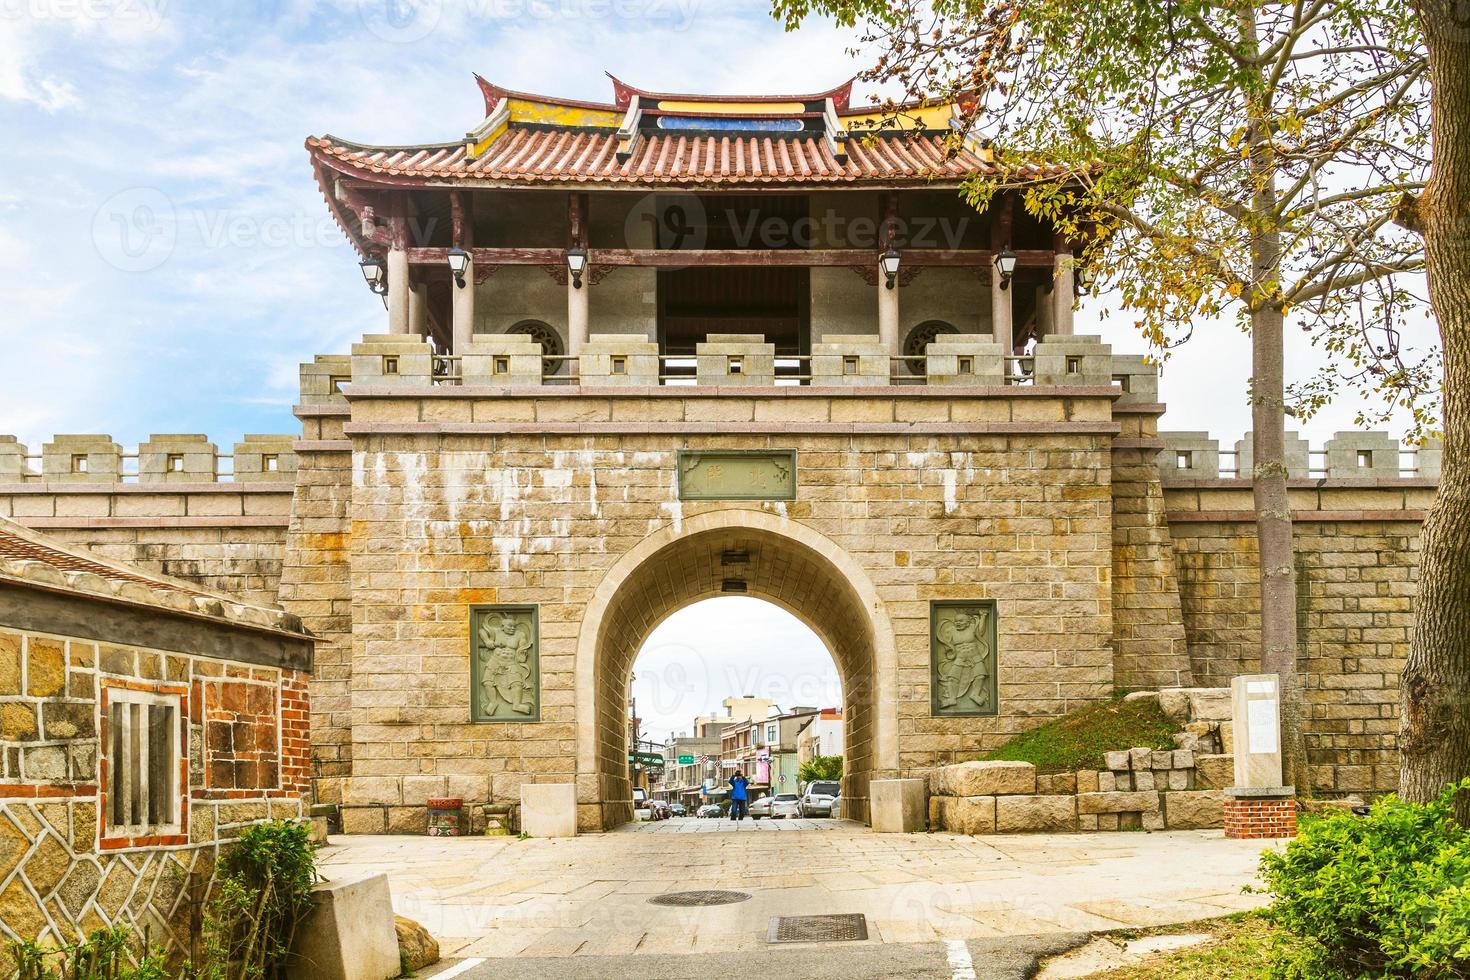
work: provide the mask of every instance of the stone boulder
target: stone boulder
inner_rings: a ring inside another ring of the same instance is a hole
[[[1218,722],[1231,720],[1233,709],[1230,688],[1170,688],[1159,691],[1159,704],[1166,717],[1182,725],[1192,722],[1207,721]]]
[[[972,835],[994,833],[996,829],[996,818],[997,802],[995,797],[987,796],[949,798],[944,810],[947,829],[956,833]]]
[[[938,772],[938,794],[959,797],[1009,795],[1029,795],[1036,793],[1036,774],[1034,765],[1022,762],[995,761],[991,762],[973,761],[942,767]]]
[[[1234,764],[1233,755],[1223,754],[1199,755],[1195,757],[1195,778],[1196,786],[1201,789],[1224,789],[1234,784]]]
[[[1077,807],[1077,797],[1073,795],[1032,795],[1028,796],[1004,796],[996,798],[996,830],[1002,833],[1029,832],[1069,832],[1078,830]]]
[[[414,972],[438,962],[440,958],[440,949],[437,940],[419,923],[400,915],[394,915],[395,927],[401,962],[408,972]]]
[[[1160,808],[1159,793],[1152,791],[1121,792],[1080,794],[1076,797],[1078,813],[1086,814],[1121,813],[1138,812],[1157,812]]]
[[[1166,827],[1171,830],[1215,829],[1223,827],[1223,792],[1212,791],[1170,792],[1162,794]]]

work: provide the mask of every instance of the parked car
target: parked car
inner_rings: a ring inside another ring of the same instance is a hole
[[[842,818],[842,803],[839,789],[839,793],[833,797],[830,810],[830,815],[835,818]]]
[[[814,780],[806,788],[800,802],[801,815],[805,817],[834,816],[832,801],[840,794],[840,784],[835,781]]]
[[[707,803],[699,806],[696,812],[696,818],[718,818],[721,814],[721,807],[717,804],[711,803]]]
[[[670,806],[672,816],[681,817],[687,816],[688,811],[684,804],[680,803],[672,803]]]
[[[798,795],[790,793],[783,793],[764,797],[751,804],[749,812],[753,820],[768,816],[774,819],[779,819],[785,817],[797,817],[801,815]]]
[[[634,819],[638,821],[648,821],[656,819],[645,789],[639,788],[633,788]]]
[[[665,801],[657,800],[651,802],[651,806],[655,813],[655,818],[660,820],[669,819],[672,815],[672,808],[670,804]]]

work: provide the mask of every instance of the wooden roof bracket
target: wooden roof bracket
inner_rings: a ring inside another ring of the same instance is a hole
[[[638,138],[642,115],[641,96],[634,94],[631,98],[622,122],[617,132],[617,142],[616,157],[619,162],[626,162],[632,155]]]
[[[848,133],[843,127],[837,114],[833,97],[828,96],[824,101],[823,118],[825,140],[835,159],[845,163],[847,159],[847,147]]]
[[[509,97],[502,97],[481,123],[465,135],[465,149],[467,159],[474,160],[483,155],[499,136],[506,131],[510,118]]]

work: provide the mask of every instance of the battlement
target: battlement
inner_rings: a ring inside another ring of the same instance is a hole
[[[1437,439],[1417,449],[1403,447],[1384,431],[1346,431],[1337,433],[1320,449],[1314,449],[1294,431],[1286,434],[1288,477],[1293,480],[1340,479],[1388,480],[1405,479],[1438,480],[1443,446]],[[1161,478],[1166,484],[1228,480],[1250,481],[1253,469],[1252,437],[1248,434],[1236,442],[1233,449],[1220,449],[1220,443],[1206,432],[1160,432],[1159,439],[1167,446],[1157,455]]]
[[[223,454],[202,434],[156,434],[129,451],[106,435],[57,435],[35,455],[14,436],[0,435],[0,484],[186,484],[223,483],[278,484],[287,490],[294,483],[297,465],[293,436],[249,434],[233,446],[233,452]]]
[[[523,334],[479,334],[456,355],[435,354],[431,345],[413,335],[367,335],[346,355],[321,355],[301,366],[301,405],[346,404],[343,385],[534,389],[554,386],[613,387],[852,387],[930,385],[1087,387],[1112,386],[1120,403],[1157,403],[1157,367],[1140,355],[1116,355],[1096,336],[1045,337],[1028,356],[1007,355],[990,334],[943,334],[926,345],[923,356],[891,356],[876,336],[829,334],[813,344],[810,355],[783,355],[758,335],[712,334],[689,355],[660,354],[658,345],[641,335],[593,334],[576,356],[549,356],[535,340]]]

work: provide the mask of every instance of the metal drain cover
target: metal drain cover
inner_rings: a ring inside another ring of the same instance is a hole
[[[661,894],[648,899],[650,904],[665,906],[686,907],[717,906],[738,903],[748,900],[751,896],[747,893],[736,891],[706,890],[699,890]]]
[[[805,943],[867,940],[868,936],[865,916],[861,914],[831,914],[825,915],[775,917],[770,920],[767,943]]]

